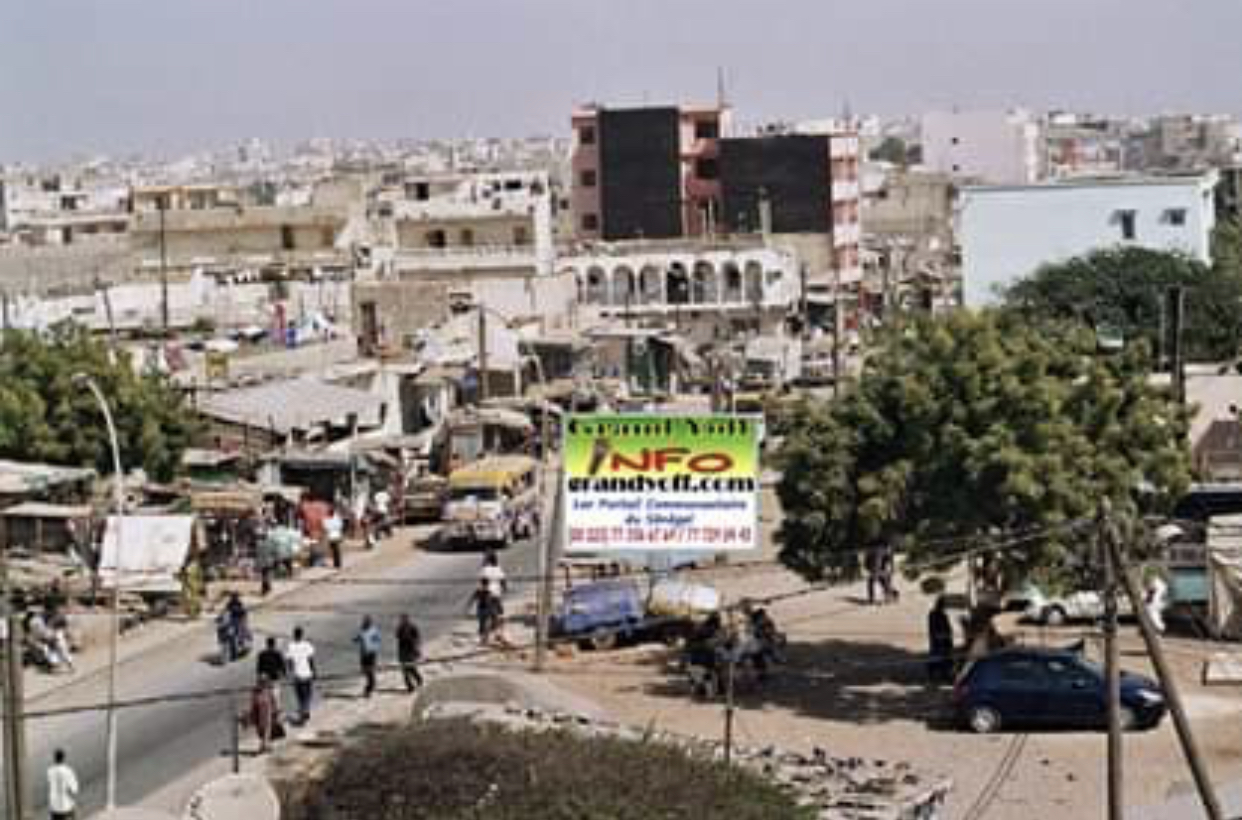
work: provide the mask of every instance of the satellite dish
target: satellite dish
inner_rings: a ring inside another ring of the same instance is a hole
[[[205,785],[190,800],[183,815],[182,820],[256,820],[280,820],[280,805],[276,794],[269,782],[261,776],[236,774],[223,777]]]

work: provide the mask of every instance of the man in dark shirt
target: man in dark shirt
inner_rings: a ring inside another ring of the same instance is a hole
[[[928,615],[929,653],[927,667],[930,680],[934,683],[952,683],[954,662],[954,634],[952,624],[947,612],[945,599],[941,595]]]
[[[421,636],[417,627],[410,619],[408,615],[402,614],[396,632],[398,659],[406,687],[409,692],[414,692],[417,687],[421,687],[424,682],[417,665],[421,657]]]
[[[257,677],[261,680],[266,678],[274,684],[284,679],[286,672],[286,662],[284,657],[277,646],[277,640],[273,637],[269,637],[266,642],[266,646],[259,654],[257,658]]]

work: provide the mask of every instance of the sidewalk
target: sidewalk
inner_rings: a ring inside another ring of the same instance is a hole
[[[243,599],[250,610],[258,611],[327,578],[360,569],[411,547],[411,540],[421,544],[428,534],[426,527],[401,527],[373,550],[362,550],[359,543],[344,553],[343,567],[340,571],[327,566],[304,568],[295,578],[274,581],[272,593],[262,598],[255,592],[247,593],[246,589],[257,588],[257,582],[220,582],[213,584],[213,593],[234,589],[243,592]],[[214,628],[214,612],[207,606],[197,619],[190,619],[179,613],[169,617],[146,622],[121,634],[118,644],[118,663],[123,664],[181,638],[189,631],[201,628]],[[91,644],[74,656],[74,670],[69,673],[50,674],[28,669],[24,679],[26,704],[35,704],[107,671],[110,663],[109,643],[106,639]],[[99,609],[97,614],[85,614],[77,617],[108,619],[107,609]]]

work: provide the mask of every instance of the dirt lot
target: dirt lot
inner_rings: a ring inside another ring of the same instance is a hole
[[[954,730],[947,719],[947,689],[930,689],[924,684],[925,616],[931,601],[912,589],[904,589],[901,602],[883,607],[866,605],[862,585],[811,594],[775,604],[769,609],[789,639],[789,664],[766,683],[745,687],[738,692],[737,737],[742,744],[776,744],[803,752],[819,746],[833,755],[905,760],[926,771],[945,774],[954,781],[948,816],[965,817],[994,779],[1000,787],[986,815],[991,818],[1099,818],[1104,812],[1105,735],[1101,733],[1073,732],[978,737]],[[707,737],[719,737],[724,724],[721,703],[692,700],[684,679],[668,668],[669,652],[660,646],[645,646],[605,653],[583,652],[555,659],[551,680],[594,700],[619,720]],[[1224,687],[1203,688],[1198,682],[1207,645],[1175,638],[1168,643],[1198,736],[1218,784],[1242,777],[1242,692]],[[1127,806],[1149,806],[1191,788],[1191,778],[1182,758],[1171,722],[1166,719],[1157,730],[1125,736]],[[803,582],[780,569],[766,568],[716,573],[715,582],[729,600],[799,589]],[[1122,668],[1145,672],[1150,670],[1134,627],[1123,627]],[[1085,633],[1079,628],[1020,630],[1024,642],[1065,644]],[[1016,756],[1011,769],[1004,766],[1006,755]]]

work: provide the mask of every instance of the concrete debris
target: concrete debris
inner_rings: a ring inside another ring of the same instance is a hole
[[[915,772],[909,763],[848,757],[837,758],[817,746],[809,755],[767,746],[760,747],[734,746],[732,760],[792,792],[800,804],[817,808],[819,820],[936,820],[944,815],[946,798],[953,784],[947,778]],[[648,727],[644,729],[558,710],[542,711],[513,703],[447,702],[432,703],[422,714],[424,719],[466,718],[518,731],[571,731],[586,737],[609,737],[635,742],[661,742],[684,750],[689,754],[720,760],[724,753],[722,743],[668,733]]]

